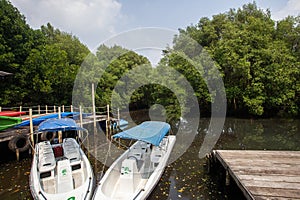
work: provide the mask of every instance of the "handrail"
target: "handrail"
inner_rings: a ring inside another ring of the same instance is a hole
[[[133,199],[134,200],[142,193],[140,192],[146,191],[143,189],[141,189],[138,193]]]
[[[47,200],[47,199],[41,191],[39,191],[39,194],[46,200]]]
[[[85,196],[84,199],[87,199],[87,196],[90,191],[91,190],[87,189],[89,190],[87,191]],[[91,180],[93,178],[89,177],[89,182],[88,187],[89,188],[90,188]]]

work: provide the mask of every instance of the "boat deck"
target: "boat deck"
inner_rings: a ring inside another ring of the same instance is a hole
[[[300,199],[300,151],[252,151],[240,150],[242,151],[234,150],[217,150],[213,152],[213,156],[219,161],[241,190],[247,199]]]

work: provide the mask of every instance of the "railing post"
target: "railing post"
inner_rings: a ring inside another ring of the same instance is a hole
[[[92,83],[92,109],[93,115],[94,127],[94,131],[96,128],[96,115],[95,100],[95,94],[94,87],[94,83]]]
[[[83,120],[82,111],[82,107],[80,104],[79,109],[79,118],[80,122],[78,123],[80,123],[80,127],[83,128]],[[83,133],[80,129],[79,133],[79,137],[80,139],[84,137],[83,134]],[[83,145],[82,142],[81,145]]]
[[[58,131],[59,143],[62,143],[62,131]],[[61,119],[61,109],[62,108],[58,107],[58,119]]]
[[[117,123],[117,127],[120,128],[120,112],[118,107],[117,112],[118,118]]]
[[[35,145],[34,143],[33,128],[33,122],[32,118],[33,120],[32,115],[32,110],[30,107],[29,111],[30,125],[30,137],[32,145],[32,147],[33,149]],[[34,152],[34,148],[33,150],[32,152]]]

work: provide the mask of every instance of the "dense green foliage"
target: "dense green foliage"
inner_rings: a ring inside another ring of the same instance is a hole
[[[13,106],[18,105],[41,105],[46,104],[50,105],[59,104],[71,104],[71,100],[73,84],[77,71],[85,57],[90,52],[87,47],[82,44],[76,37],[53,28],[50,24],[41,27],[41,29],[35,30],[31,29],[26,23],[24,16],[21,15],[18,10],[5,0],[0,0],[0,38],[1,42],[0,51],[0,70],[13,73],[14,75],[1,80],[0,97],[1,106],[9,105]]]
[[[299,105],[300,87],[300,48],[300,17],[288,17],[282,21],[276,22],[272,20],[270,12],[261,10],[254,4],[243,5],[243,8],[236,10],[232,9],[226,13],[213,16],[212,19],[205,18],[201,18],[197,25],[187,27],[185,30],[180,30],[180,35],[187,34],[205,48],[212,57],[222,73],[226,91],[228,106],[228,113],[238,115],[272,116],[280,114],[295,115],[300,113]],[[197,97],[199,94],[200,104],[206,106],[205,102],[206,92],[197,92],[198,88],[196,88]],[[193,70],[189,65],[180,69],[189,72]],[[175,65],[181,65],[179,60]],[[199,85],[203,86],[200,82],[195,85]],[[183,48],[191,48],[187,46]]]
[[[226,92],[228,114],[238,116],[300,116],[300,17],[290,17],[277,22],[271,19],[271,12],[258,9],[255,3],[245,5],[239,9],[216,15],[210,19],[205,17],[200,19],[198,24],[179,30],[179,34],[174,37],[174,47],[164,50],[164,56],[155,70],[151,70],[150,62],[144,57],[118,46],[108,47],[101,45],[95,54],[91,54],[88,48],[72,35],[61,31],[48,24],[37,30],[31,29],[26,23],[24,16],[6,0],[0,0],[0,70],[13,73],[13,75],[1,79],[0,97],[1,106],[58,104],[71,104],[74,81],[79,77],[83,84],[97,83],[96,98],[96,106],[104,106],[111,103],[112,95],[116,84],[123,85],[125,89],[135,84],[141,83],[146,79],[155,79],[161,75],[169,78],[168,82],[169,88],[159,84],[159,77],[156,84],[144,85],[136,89],[130,97],[121,93],[114,97],[120,99],[120,108],[124,107],[122,100],[129,100],[131,109],[146,109],[157,103],[165,106],[167,113],[177,115],[183,112],[188,113],[189,109],[181,110],[177,107],[183,99],[187,98],[190,94],[179,87],[182,80],[177,77],[171,77],[172,73],[166,69],[171,68],[181,73],[193,88],[194,94],[198,100],[202,116],[211,112],[211,105],[218,91],[210,91],[208,85],[212,84],[205,79],[215,79],[216,72],[206,66],[212,63],[208,55],[212,58],[220,76],[223,80]],[[79,90],[73,96],[85,99],[90,99],[90,92],[89,87],[80,86]],[[123,81],[125,75],[132,71],[137,72],[132,82]],[[142,73],[148,73],[147,77],[138,75],[139,66],[148,66],[149,71]],[[77,74],[82,65],[87,67],[83,73]],[[180,96],[176,96],[170,88],[176,88]],[[197,46],[190,40],[186,40],[187,36],[197,42]]]

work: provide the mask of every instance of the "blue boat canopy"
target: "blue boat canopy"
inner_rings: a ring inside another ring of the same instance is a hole
[[[156,121],[146,121],[139,125],[114,135],[113,137],[116,138],[129,139],[140,140],[149,143],[154,144],[152,145],[158,146],[163,138],[168,133],[170,129],[170,125],[168,123]]]
[[[49,119],[41,123],[38,128],[38,132],[42,132],[44,131],[51,132],[64,131],[77,130],[81,130],[86,131],[86,129],[79,127],[73,119],[67,118],[64,118],[60,119]]]
[[[55,114],[50,114],[43,116],[35,118],[32,119],[33,123],[33,126],[37,126],[38,125],[44,121],[48,119],[51,119],[58,118],[58,113],[53,113]],[[69,117],[73,117],[74,119],[79,116],[79,112],[62,112],[61,114],[61,118]],[[17,128],[24,126],[29,126],[30,124],[30,120],[25,120],[23,121],[19,124],[14,127]],[[82,114],[85,116],[87,116],[87,114]]]

